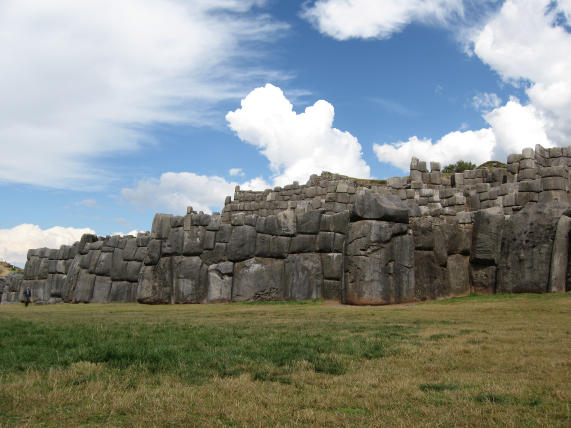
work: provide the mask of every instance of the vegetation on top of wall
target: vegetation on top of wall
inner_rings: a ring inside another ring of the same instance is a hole
[[[469,161],[460,160],[456,162],[456,163],[445,166],[442,171],[444,173],[460,173],[465,171],[466,170],[471,170],[476,169],[476,165]]]
[[[13,272],[18,273],[23,273],[23,270],[4,261],[0,261],[0,276],[5,276]]]
[[[503,168],[507,168],[507,164],[498,161],[492,160],[484,163],[477,167],[477,169],[484,169],[482,168],[490,169]]]
[[[339,174],[332,173],[327,171],[323,171],[319,177],[334,180],[332,179],[340,180],[351,180],[356,184],[360,186],[366,187],[370,187],[376,185],[386,185],[388,180],[366,179],[356,178]]]

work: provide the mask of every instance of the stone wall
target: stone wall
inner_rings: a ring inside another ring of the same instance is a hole
[[[364,180],[327,173],[312,176],[306,185],[294,184],[258,192],[235,189],[234,200],[227,196],[222,213],[195,213],[190,206],[185,216],[156,214],[151,232],[132,237],[84,235],[78,243],[55,250],[43,248],[29,251],[23,278],[12,276],[0,284],[1,303],[20,302],[24,288],[30,286],[35,303],[80,302],[134,302],[158,304],[323,298],[349,304],[386,304],[428,300],[476,293],[565,291],[569,286],[569,230],[571,219],[568,215],[570,147],[546,149],[538,146],[508,157],[506,168],[484,168],[453,174],[441,173],[439,163],[431,162],[429,171],[425,162],[412,158],[409,176],[377,180]]]

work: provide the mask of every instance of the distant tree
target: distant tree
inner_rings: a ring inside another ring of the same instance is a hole
[[[466,170],[472,170],[476,169],[476,165],[469,161],[460,160],[456,162],[457,163],[446,165],[442,171],[445,173],[458,173],[462,172]]]

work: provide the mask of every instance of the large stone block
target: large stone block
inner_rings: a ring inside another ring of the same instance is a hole
[[[317,236],[312,234],[299,234],[291,238],[289,253],[301,253],[318,252]]]
[[[151,232],[151,236],[156,239],[160,239],[165,240],[167,239],[170,231],[171,226],[171,222],[172,214],[156,214],[153,220]]]
[[[113,258],[113,253],[104,252],[106,253],[101,253],[98,259],[93,272],[97,275],[105,276],[109,276],[111,271],[111,267]]]
[[[144,261],[144,265],[155,265],[159,262],[161,255],[162,241],[156,239],[152,239],[149,243],[147,248],[147,252]]]
[[[173,281],[174,295],[174,303],[206,303],[208,294],[208,267],[202,261],[200,257],[189,257],[177,256],[172,258]]]
[[[284,279],[284,260],[280,259],[276,259],[260,258],[256,257],[245,261],[239,262],[234,265],[234,271],[232,291],[232,300],[237,301],[260,300],[280,300],[286,298]]]
[[[352,216],[358,219],[371,219],[402,223],[408,223],[409,219],[408,214],[408,205],[395,195],[381,195],[365,189],[357,190],[355,202],[353,209]]]
[[[93,293],[93,289],[95,280],[95,275],[91,274],[86,270],[82,269],[79,275],[75,289],[73,300],[74,303],[86,303],[90,301]]]
[[[282,211],[277,214],[278,225],[279,229],[279,235],[286,236],[294,236],[297,230],[296,219],[296,214],[294,210],[288,209],[289,210]]]
[[[415,250],[414,255],[415,260],[414,269],[415,275],[414,279],[415,285],[415,298],[421,301],[438,299],[448,296],[449,292],[447,273],[446,268],[436,261],[435,255],[433,251],[419,250]]]
[[[571,228],[571,218],[563,214],[558,220],[551,258],[548,292],[565,292],[568,274],[569,252],[569,235]]]
[[[123,256],[125,261],[129,261],[136,260],[136,253],[138,248],[137,244],[137,240],[136,238],[132,238],[127,240],[125,247],[123,251]]]
[[[183,254],[184,235],[184,231],[182,227],[175,227],[170,230],[168,237],[168,244],[170,248],[172,254],[179,255]]]
[[[321,217],[324,211],[322,210],[312,210],[304,213],[297,214],[297,233],[310,234],[316,234],[320,231]]]
[[[450,296],[464,296],[470,294],[469,267],[469,258],[460,254],[453,254],[448,257],[447,268],[449,289],[450,291]]]
[[[137,282],[139,277],[139,274],[143,265],[141,262],[135,261],[128,261],[130,262],[126,262],[126,266],[125,279],[128,281],[133,282]]]
[[[432,219],[428,218],[421,218],[416,220],[411,224],[415,243],[415,250],[424,250],[426,251],[433,250],[434,246],[434,238],[433,223]]]
[[[185,256],[198,256],[203,252],[204,228],[197,226],[192,226],[189,231],[184,231],[183,236],[183,249],[182,254]]]
[[[120,248],[116,248],[113,253],[112,257],[112,261],[111,265],[110,274],[112,281],[123,281],[127,279],[127,263],[123,259],[123,252]]]
[[[110,303],[110,296],[111,286],[112,282],[110,277],[106,276],[97,276],[95,279],[93,291],[91,299],[91,302],[96,303]]]
[[[501,293],[533,292],[542,293],[548,290],[553,244],[559,219],[568,205],[544,204],[534,204],[526,207],[510,217],[503,234],[499,259],[496,292]]]
[[[406,234],[409,228],[406,224],[369,220],[364,220],[352,223],[351,222],[346,243],[346,255],[366,255],[370,252],[369,249],[376,244],[381,244],[389,242],[393,237]]]
[[[320,228],[321,231],[325,231],[339,233],[343,234],[347,233],[348,228],[350,219],[350,211],[343,211],[338,213],[325,215],[325,214],[321,217]]]
[[[230,261],[240,261],[254,257],[256,248],[256,230],[253,226],[237,226],[233,228],[232,235],[227,248],[227,256]]]
[[[134,303],[136,300],[137,284],[126,281],[112,281],[111,289],[109,295],[109,301],[115,303]]]
[[[470,280],[472,287],[473,291],[478,294],[492,294],[495,292],[496,280],[496,274],[497,270],[496,266],[490,265],[483,265],[471,264],[470,269]]]
[[[207,250],[203,252],[200,256],[204,263],[208,265],[219,263],[227,260],[227,248],[228,244],[224,243],[220,243],[216,242],[213,250]]]
[[[365,247],[366,237],[361,238],[362,242],[345,257],[345,289],[344,302],[350,304],[387,304],[408,302],[414,300],[414,244],[412,235],[406,234],[395,235],[388,241],[369,236],[369,246]],[[383,229],[391,229],[394,224],[390,223]],[[349,232],[350,237],[352,235],[355,224],[353,224]],[[367,227],[357,227],[362,231]],[[356,242],[349,242],[348,247]]]
[[[312,253],[308,254],[290,254],[287,258],[285,264],[285,281],[287,293],[287,298],[295,300],[302,300],[320,298],[321,296],[323,284],[323,272],[321,262],[321,258],[319,254]]]
[[[258,217],[256,224],[256,232],[260,233],[272,235],[279,235],[279,228],[277,216],[271,215],[266,217]]]
[[[160,304],[171,303],[172,287],[173,282],[172,271],[171,257],[165,257],[160,259],[156,265],[152,266],[143,266],[140,273],[136,295],[136,299],[139,303],[154,304]]]
[[[342,284],[340,280],[323,280],[323,288],[322,295],[324,300],[333,301],[340,303],[341,301],[341,292]]]
[[[207,299],[209,303],[222,302],[227,302],[232,300],[233,262],[222,262],[224,263],[215,264],[208,267],[208,288]]]
[[[344,257],[342,253],[331,253],[329,254],[321,254],[323,270],[323,275],[324,279],[339,280],[343,277],[343,259]]]
[[[505,218],[502,212],[493,209],[489,211],[483,210],[479,211],[474,214],[474,223],[472,237],[471,262],[478,264],[496,264],[498,259],[503,231],[505,227]]]

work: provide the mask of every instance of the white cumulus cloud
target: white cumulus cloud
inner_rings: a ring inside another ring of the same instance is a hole
[[[529,97],[529,104],[522,107],[528,110],[528,114],[523,114],[518,117],[525,120],[533,115],[533,122],[541,121],[542,125],[534,131],[538,138],[537,143],[544,143],[545,139],[558,145],[570,144],[571,129],[571,34],[560,25],[556,25],[557,13],[563,13],[568,16],[571,9],[569,0],[555,3],[549,0],[507,0],[499,11],[473,38],[473,50],[478,57],[500,74],[504,81],[517,84],[523,81],[527,87],[526,92]],[[502,134],[518,130],[528,125],[523,121],[509,123],[507,119],[517,119],[513,114],[502,121],[509,127],[500,129]],[[499,129],[501,125],[497,117],[514,110],[513,101],[505,106],[493,116],[496,122],[495,129]],[[515,133],[511,139],[519,137]],[[504,141],[498,138],[500,145]]]
[[[437,141],[412,137],[407,140],[373,145],[379,161],[392,163],[406,171],[411,156],[448,163],[460,159],[479,162],[491,159],[504,160],[508,154],[520,152],[524,148],[540,144],[546,147],[571,144],[571,33],[568,29],[571,10],[571,0],[507,0],[494,11],[494,1],[479,2],[477,6],[486,12],[481,14],[482,22],[477,24],[463,22],[458,37],[469,44],[472,53],[498,73],[505,83],[524,88],[529,100],[523,102],[512,96],[503,105],[496,93],[480,93],[472,99],[472,105],[483,114],[490,127],[474,131],[466,130],[448,133]],[[364,0],[319,0],[306,11],[306,16],[315,23],[321,32],[341,40],[353,37],[368,38],[373,37],[384,38],[413,21],[422,21],[438,11],[435,21],[450,29],[456,29],[447,17],[463,14],[462,1],[451,2],[413,0],[380,2]],[[416,12],[410,9],[418,5]]]
[[[229,175],[232,176],[244,176],[245,174],[241,168],[231,168],[229,171]]]
[[[491,159],[495,143],[494,133],[489,129],[485,128],[477,131],[457,131],[447,134],[435,143],[430,139],[420,139],[415,136],[410,138],[406,141],[389,144],[374,144],[373,149],[379,161],[393,164],[404,171],[408,172],[412,156],[428,161],[438,161],[445,165],[453,163],[459,160],[469,160],[479,164]]]
[[[153,178],[140,180],[134,188],[124,188],[121,192],[122,196],[133,204],[142,208],[152,208],[169,212],[179,215],[184,215],[188,206],[192,206],[194,210],[208,212],[221,210],[226,196],[234,194],[235,186],[240,185],[242,189],[263,190],[270,186],[261,178],[256,178],[245,183],[227,182],[223,177],[199,175],[189,172],[176,173],[168,172],[161,175],[159,179]]]
[[[477,111],[487,112],[500,106],[502,101],[498,95],[494,93],[479,93],[473,97],[472,101],[472,105]]]
[[[116,153],[135,150],[147,140],[145,126],[159,123],[211,124],[212,109],[220,100],[239,99],[254,78],[269,73],[260,66],[241,67],[244,60],[263,57],[263,47],[259,44],[273,38],[286,27],[251,9],[264,0],[52,0],[48,2],[32,0],[2,0],[0,4],[0,99],[0,149],[0,182],[22,182],[36,185],[69,188],[103,185],[113,179],[108,171],[96,170],[93,159]]]
[[[345,40],[351,38],[377,38],[382,39],[390,37],[394,33],[400,31],[407,25],[415,21],[438,24],[444,24],[452,19],[460,17],[464,14],[463,0],[323,0],[319,0],[305,10],[303,16],[315,25],[320,32],[340,40]]]
[[[22,224],[9,229],[0,229],[0,258],[20,267],[24,267],[26,260],[28,249],[47,247],[56,249],[63,245],[70,245],[79,240],[83,234],[94,234],[94,230],[87,228],[78,228],[57,226],[46,229],[41,229],[38,225],[28,224]]]
[[[230,112],[226,116],[229,127],[244,141],[257,147],[269,161],[270,167],[274,174],[273,180],[276,185],[283,185],[297,181],[304,184],[311,174],[329,171],[360,177],[370,177],[370,169],[362,157],[361,146],[356,138],[348,132],[341,131],[333,127],[334,107],[326,101],[319,100],[299,114],[294,111],[291,103],[284,95],[281,89],[270,84],[253,90],[241,101],[241,108]]]

